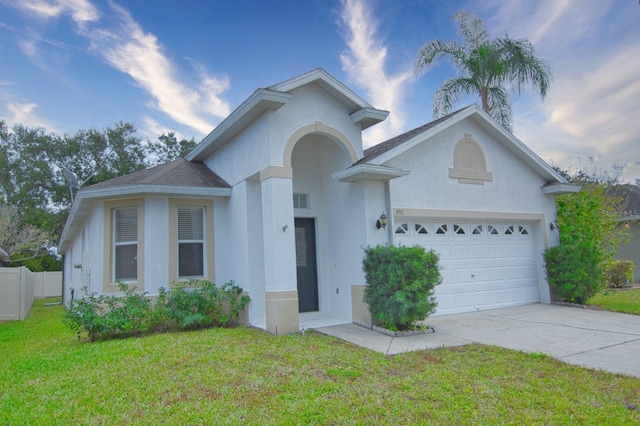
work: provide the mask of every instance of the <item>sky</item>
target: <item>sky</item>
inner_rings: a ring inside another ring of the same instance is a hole
[[[551,165],[598,175],[619,173],[622,180],[633,183],[640,175],[640,5],[637,0],[321,0],[0,0],[0,119],[10,126],[19,124],[61,134],[72,134],[81,129],[103,129],[121,121],[134,123],[143,138],[153,140],[165,132],[174,132],[180,137],[199,141],[258,88],[270,86],[320,66],[376,108],[391,111],[386,121],[362,132],[365,148],[431,121],[433,95],[445,78],[455,76],[457,71],[446,62],[417,75],[413,71],[419,47],[434,39],[460,41],[452,17],[459,10],[469,11],[484,21],[491,35],[530,39],[538,57],[548,61],[555,79],[544,101],[535,89],[527,88],[520,96],[511,93],[514,135]],[[456,104],[460,107],[480,101],[473,97]]]

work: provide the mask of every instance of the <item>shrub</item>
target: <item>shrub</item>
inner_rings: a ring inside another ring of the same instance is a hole
[[[433,295],[434,287],[440,282],[441,278],[438,263],[440,257],[432,250],[427,252],[421,247],[376,246],[366,248],[363,264],[367,285],[364,291],[363,301],[368,305],[373,321],[377,325],[393,330],[405,330],[414,327],[416,322],[423,320],[435,311],[437,304]]]
[[[563,244],[547,249],[544,254],[548,281],[556,296],[562,301],[583,304],[591,297],[602,289],[602,271],[600,266],[602,259],[601,250],[587,243],[577,243],[575,244]]]
[[[92,295],[88,297],[72,300],[67,307],[63,321],[68,327],[77,332],[79,338],[82,331],[86,332],[91,340],[138,334],[149,331],[165,331],[173,329],[190,329],[217,326],[228,326],[235,320],[250,301],[249,297],[242,294],[242,289],[230,282],[218,287],[208,281],[190,281],[188,285],[196,287],[191,289],[184,285],[177,286],[169,291],[161,288],[154,304],[147,296],[147,293],[136,293],[134,289],[127,289],[126,284],[118,284],[124,295]]]
[[[156,303],[156,309],[165,311],[169,318],[175,321],[178,328],[189,329],[213,326],[227,326],[234,320],[249,302],[248,296],[242,294],[242,289],[231,282],[225,284],[221,287],[217,287],[212,283],[206,280],[196,281],[191,280],[188,284],[182,284],[175,287],[165,295],[164,306],[160,303]]]
[[[632,261],[626,260],[611,260],[606,266],[604,272],[604,280],[607,286],[611,288],[618,288],[626,286],[633,281],[633,277],[634,265]]]
[[[128,289],[126,284],[118,283],[120,289],[125,294],[121,296],[112,295],[90,296],[85,298],[75,299],[70,302],[63,319],[65,324],[80,335],[80,331],[86,331],[90,339],[94,340],[100,336],[109,336],[138,334],[145,331],[149,325],[148,321],[151,311],[151,304],[145,293],[136,293],[134,289]]]

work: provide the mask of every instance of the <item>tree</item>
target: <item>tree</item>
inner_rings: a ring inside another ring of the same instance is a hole
[[[50,240],[48,235],[34,226],[29,224],[23,225],[18,210],[15,206],[0,203],[0,248],[4,249],[10,258],[17,256],[31,258],[45,254],[47,245]],[[13,261],[25,260],[24,259],[10,259]]]
[[[151,160],[154,165],[161,164],[172,161],[180,157],[184,157],[197,145],[193,138],[190,140],[183,139],[178,141],[174,132],[169,132],[159,136],[157,142],[148,141],[147,145],[149,151],[155,159]]]
[[[78,181],[88,185],[94,184],[143,169],[148,166],[147,153],[137,135],[135,126],[129,123],[120,123],[100,131],[95,129],[81,130],[71,135],[60,136],[40,128],[33,129],[18,125],[14,126],[12,132],[7,129],[4,122],[0,122],[0,194],[6,202],[17,207],[21,213],[23,222],[45,230],[56,237],[61,231],[71,204],[71,199],[68,184],[61,172],[66,169],[72,172],[78,177]]]
[[[480,98],[483,110],[490,114],[498,123],[511,132],[512,113],[507,89],[504,85],[509,84],[511,89],[519,94],[527,83],[538,88],[543,99],[546,95],[552,80],[552,74],[546,62],[536,57],[534,53],[534,47],[528,39],[512,39],[507,36],[491,39],[482,20],[467,12],[459,12],[454,15],[454,19],[459,25],[459,34],[464,40],[463,45],[456,42],[435,40],[426,43],[419,51],[415,67],[416,75],[448,58],[461,74],[446,80],[435,93],[433,105],[434,118],[439,118],[451,112],[456,102],[463,96],[478,94]]]
[[[173,132],[160,135],[158,141],[143,143],[134,124],[120,122],[101,130],[94,129],[80,130],[73,134],[58,135],[39,128],[29,128],[16,124],[10,132],[4,122],[0,120],[0,201],[15,206],[20,213],[20,222],[23,226],[30,225],[51,235],[54,242],[61,233],[71,205],[69,182],[64,178],[63,170],[68,170],[76,176],[79,187],[95,184],[172,160],[189,152],[196,144],[194,140],[178,140]]]
[[[618,178],[607,173],[597,175],[579,171],[573,174],[556,168],[558,172],[571,182],[582,186],[580,192],[559,196],[556,203],[561,246],[552,247],[546,250],[544,256],[548,280],[558,298],[571,302],[584,303],[603,287],[603,273],[621,243],[627,240],[630,234],[628,228],[620,225],[619,219],[623,216],[622,209],[624,201],[622,197],[611,195],[621,186],[616,183]]]

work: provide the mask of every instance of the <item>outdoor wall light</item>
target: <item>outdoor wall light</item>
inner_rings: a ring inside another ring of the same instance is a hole
[[[555,220],[550,223],[550,228],[552,231],[558,229],[559,229],[557,220]]]
[[[376,225],[377,229],[381,229],[381,228],[385,229],[387,225],[387,217],[383,212],[379,218],[377,220]]]

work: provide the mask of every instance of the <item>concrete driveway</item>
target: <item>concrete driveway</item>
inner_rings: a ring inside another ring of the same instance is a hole
[[[640,377],[640,316],[598,311],[576,307],[540,304],[522,306],[463,314],[429,317],[426,323],[435,328],[435,333],[403,337],[392,337],[352,324],[345,324],[316,328],[318,332],[324,333],[385,354],[394,354],[411,351],[468,344],[474,342],[528,352],[541,352],[568,363]]]

